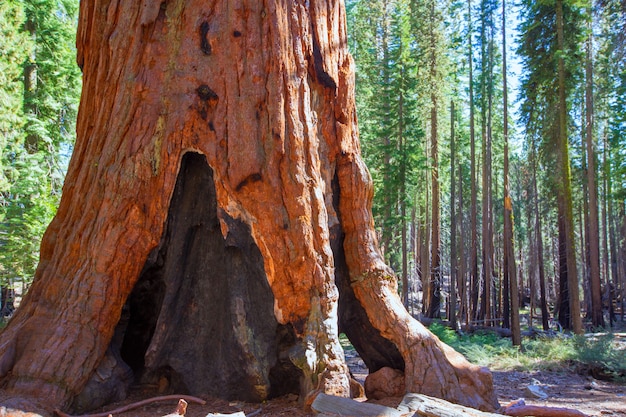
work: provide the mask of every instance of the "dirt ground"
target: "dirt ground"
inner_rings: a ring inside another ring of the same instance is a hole
[[[526,404],[553,407],[569,408],[580,411],[589,416],[611,416],[626,417],[626,383],[619,383],[600,380],[573,372],[549,372],[493,371],[494,384],[500,404],[504,406],[515,400],[523,398]],[[218,399],[208,399],[205,405],[189,403],[186,417],[206,417],[212,413],[232,414],[243,411],[246,416],[269,417],[289,416],[294,417],[313,417],[314,413],[305,411],[298,396],[293,394],[257,404],[235,401],[231,402]],[[154,403],[123,413],[113,413],[114,417],[160,417],[172,413],[176,408],[177,400]],[[348,345],[344,345],[346,361],[355,379],[363,384],[368,373],[367,368],[354,349]],[[130,396],[125,401],[107,406],[100,410],[95,410],[91,413],[109,412],[131,403],[160,395],[153,389],[137,387],[132,390]],[[532,398],[525,388],[535,384],[548,397],[545,399]],[[378,402],[394,408],[402,398],[391,398]],[[364,397],[359,401],[367,401]]]
[[[494,382],[500,403],[504,405],[518,398],[525,398],[526,404],[555,407],[563,407],[575,409],[591,416],[626,416],[626,385],[617,383],[597,380],[591,377],[582,376],[575,373],[536,372],[532,373],[526,372],[509,371],[503,372],[494,372]],[[532,384],[538,385],[548,396],[546,400],[528,398],[525,392],[526,387]]]
[[[527,404],[555,407],[563,407],[581,411],[590,416],[626,416],[626,385],[597,380],[572,373],[538,372],[533,373],[513,371],[498,371],[493,373],[496,390],[501,405],[505,405],[520,398],[524,398]],[[276,417],[281,416],[304,417],[315,415],[302,409],[297,395],[290,395],[259,404],[254,404],[211,399],[205,405],[189,404],[186,416],[191,417],[204,417],[211,413],[221,413],[228,414],[243,411],[247,416],[251,414],[260,417]],[[176,405],[176,401],[150,404],[139,409],[115,415],[121,417],[157,417],[172,413]],[[348,360],[353,373],[358,380],[362,380],[366,375],[367,370],[358,358],[349,357]],[[155,394],[136,389],[130,398],[122,403],[109,406],[105,410],[111,410],[119,406],[148,397]],[[533,384],[539,386],[549,397],[544,400],[530,398],[525,392],[526,387]],[[389,399],[384,405],[394,406],[401,399]]]

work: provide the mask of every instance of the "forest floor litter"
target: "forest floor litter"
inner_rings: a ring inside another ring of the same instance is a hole
[[[511,371],[493,371],[494,384],[501,406],[523,397],[526,404],[553,407],[568,408],[580,411],[590,416],[626,416],[626,384],[600,380],[573,372],[556,372],[540,371],[530,372],[509,370]],[[304,410],[297,395],[291,394],[258,404],[207,398],[206,405],[189,404],[186,417],[204,417],[211,413],[232,414],[243,411],[247,416],[251,414],[258,417],[278,417],[282,416],[303,417],[315,416],[313,412]],[[115,415],[114,417],[157,417],[169,414],[176,408],[176,401],[161,403],[153,403],[131,411]],[[353,376],[362,383],[367,375],[367,369],[359,357],[348,352],[346,358]],[[107,406],[103,411],[112,409],[159,394],[137,387],[125,401]],[[536,386],[548,396],[544,399],[531,398],[526,389],[529,386]],[[401,398],[390,398],[380,401],[373,401],[379,404],[394,407],[400,402]]]

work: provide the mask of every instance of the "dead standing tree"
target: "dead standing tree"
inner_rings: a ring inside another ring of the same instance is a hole
[[[372,184],[360,155],[355,108],[353,63],[346,48],[345,13],[342,0],[239,0],[138,2],[134,0],[81,1],[78,37],[78,62],[84,74],[77,140],[58,213],[44,236],[39,267],[30,292],[2,335],[0,346],[0,374],[5,396],[37,398],[47,406],[82,410],[122,396],[131,377],[164,381],[174,390],[250,400],[260,400],[294,390],[304,393],[317,388],[331,394],[349,396],[349,375],[338,339],[339,328],[346,333],[372,372],[385,366],[405,371],[407,389],[482,409],[497,407],[489,371],[469,364],[408,315],[397,295],[396,279],[379,254],[371,213]]]

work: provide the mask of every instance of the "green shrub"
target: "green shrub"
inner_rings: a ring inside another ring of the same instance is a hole
[[[618,346],[613,334],[609,333],[606,333],[595,336],[575,336],[572,340],[572,344],[574,352],[572,359],[574,362],[597,378],[608,378],[626,380],[626,348]]]
[[[461,335],[439,323],[435,322],[428,328],[445,343],[464,355],[470,362],[496,370],[508,370],[535,371],[539,370],[560,371],[573,371],[592,374],[595,378],[608,378],[622,380],[626,380],[626,348],[618,346],[612,333],[593,336],[575,336],[563,335],[547,338],[523,339],[523,350],[512,346],[510,339],[499,337],[495,332],[487,331],[482,331],[467,335]]]

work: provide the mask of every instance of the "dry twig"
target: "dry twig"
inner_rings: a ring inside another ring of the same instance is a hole
[[[118,414],[138,408],[142,406],[156,402],[175,400],[185,400],[194,403],[204,405],[206,401],[197,397],[185,395],[168,395],[164,396],[160,396],[147,399],[133,403],[127,405],[108,412],[75,416],[66,413],[55,408],[54,413],[61,417],[108,417],[115,414]],[[176,411],[178,412],[180,405],[180,401]],[[177,414],[180,415],[185,415],[183,410],[183,414]],[[186,403],[185,405],[185,411],[186,409]]]

